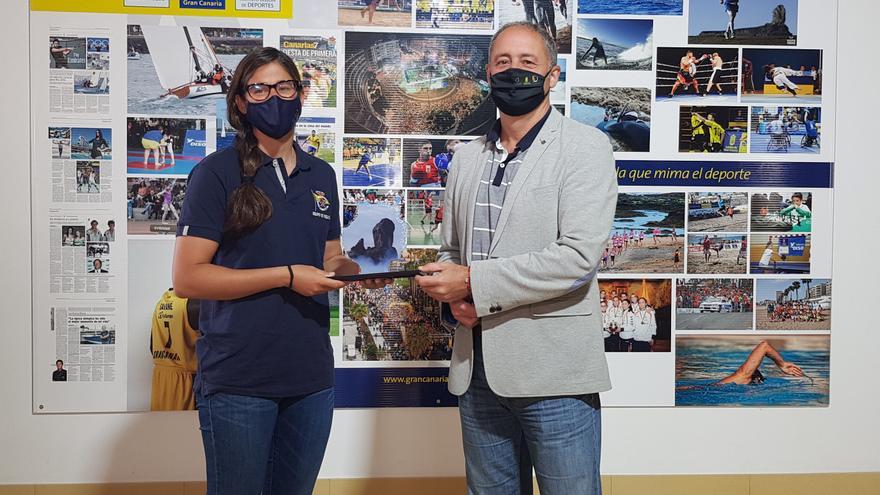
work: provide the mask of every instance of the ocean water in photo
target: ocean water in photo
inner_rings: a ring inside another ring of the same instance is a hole
[[[180,100],[174,97],[162,97],[168,91],[162,87],[151,58],[150,54],[143,54],[139,60],[127,60],[128,78],[128,113],[164,116],[214,116],[216,109],[216,102],[225,96],[215,95],[197,98]],[[244,56],[243,54],[218,54],[217,57],[225,67],[234,68]]]
[[[683,11],[683,0],[578,0],[578,14],[625,14],[648,15],[682,15]]]

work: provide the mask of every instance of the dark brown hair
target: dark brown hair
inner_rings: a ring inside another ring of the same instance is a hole
[[[270,63],[277,62],[297,81],[301,80],[299,72],[294,62],[288,55],[273,47],[264,47],[252,51],[241,60],[234,73],[227,95],[227,117],[230,124],[237,132],[235,144],[241,165],[242,184],[232,192],[228,205],[224,233],[233,237],[239,237],[254,230],[272,216],[272,205],[265,193],[253,183],[253,178],[262,164],[263,159],[252,127],[238,107],[237,96],[245,97],[248,81],[259,68]]]

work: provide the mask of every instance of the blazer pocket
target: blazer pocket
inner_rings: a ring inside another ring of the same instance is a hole
[[[559,190],[559,186],[555,184],[543,185],[530,190],[523,190],[523,197],[529,201],[529,207],[534,207],[534,200],[542,200],[549,201],[551,200],[558,201]]]
[[[530,305],[530,312],[533,317],[583,316],[587,316],[593,313],[589,298],[580,293],[573,295],[569,294],[553,299],[536,303]]]

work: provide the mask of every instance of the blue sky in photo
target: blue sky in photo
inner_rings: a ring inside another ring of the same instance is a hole
[[[797,35],[798,0],[749,1],[749,0],[739,2],[740,8],[735,20],[736,29],[759,26],[771,22],[773,9],[780,4],[786,8],[786,25],[793,34]],[[726,29],[728,17],[724,6],[717,0],[690,0],[689,7],[688,35],[694,36],[703,31],[722,31]]]

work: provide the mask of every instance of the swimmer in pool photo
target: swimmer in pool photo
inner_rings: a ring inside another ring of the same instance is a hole
[[[778,351],[770,344],[767,341],[763,340],[757,344],[743,364],[733,373],[710,385],[718,385],[735,384],[744,385],[751,384],[756,385],[764,383],[765,379],[759,368],[764,358],[769,357],[783,373],[791,376],[808,378],[799,366],[795,364],[784,360]],[[682,387],[676,387],[677,390],[687,390],[704,388],[701,386],[686,386]]]
[[[739,384],[758,384],[763,383],[764,377],[759,368],[764,358],[769,357],[779,368],[785,374],[798,377],[804,377],[805,375],[801,368],[797,365],[793,363],[785,361],[776,349],[766,341],[763,340],[758,343],[744,363],[733,373],[721,380],[715,383],[715,385],[720,385],[732,383]]]

